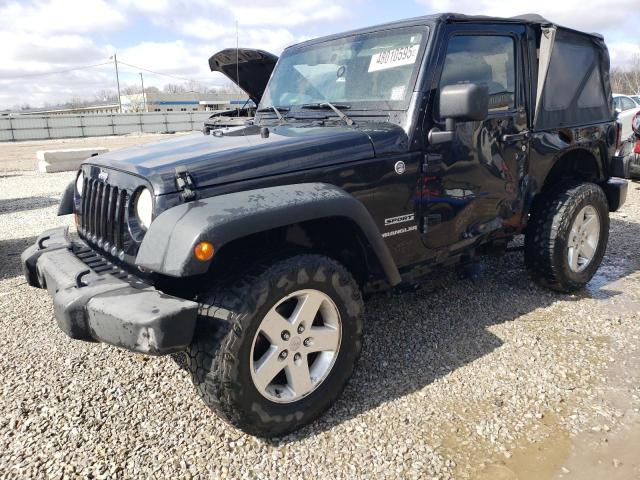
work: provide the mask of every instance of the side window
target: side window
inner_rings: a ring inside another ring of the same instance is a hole
[[[513,38],[508,36],[467,36],[459,35],[450,38],[440,83],[440,89],[448,85],[467,83],[487,84],[489,90],[490,98],[490,111],[496,111],[513,109],[515,105],[515,43]]]
[[[583,125],[596,122],[609,121],[613,118],[613,114],[608,85],[604,76],[603,66],[606,62],[606,53],[602,47],[587,36],[558,27],[553,42],[545,40],[546,46],[539,59],[540,68],[547,66],[543,84],[538,86],[538,98],[536,104],[536,114],[534,122],[534,129],[543,129]]]
[[[592,71],[587,82],[584,86],[583,89],[578,98],[577,104],[579,108],[586,108],[599,107],[606,102],[603,91],[603,86],[600,73],[600,68],[596,67]]]
[[[621,97],[615,97],[613,100],[614,104],[614,108],[621,110],[622,110],[622,102]]]
[[[619,97],[621,98],[622,108],[623,111],[635,108],[635,106],[634,102],[630,99],[626,97]]]

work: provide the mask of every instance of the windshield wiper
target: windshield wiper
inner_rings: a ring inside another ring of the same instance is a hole
[[[290,111],[288,107],[278,107],[271,105],[273,106],[264,107],[257,110],[257,112],[261,112],[259,113],[271,111],[275,112],[276,115],[278,119],[281,124],[287,123],[280,111],[281,110],[284,112]]]
[[[354,124],[353,120],[341,111],[341,109],[347,109],[351,108],[350,105],[342,104],[337,104],[335,105],[329,102],[321,102],[323,103],[305,104],[299,108],[306,109],[325,109],[329,108],[335,112],[341,120],[343,120],[346,124],[350,126]]]

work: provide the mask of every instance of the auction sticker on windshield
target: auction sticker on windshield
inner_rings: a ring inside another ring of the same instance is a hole
[[[372,55],[371,61],[369,67],[368,72],[373,72],[416,63],[419,46],[417,45],[412,45],[408,46],[399,47],[388,50]]]

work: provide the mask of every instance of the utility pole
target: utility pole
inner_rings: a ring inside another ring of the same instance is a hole
[[[147,104],[145,91],[144,86],[143,76],[142,72],[139,72],[140,78],[141,78],[142,90],[143,102],[143,106],[144,112],[147,112]]]
[[[115,53],[114,54],[110,59],[113,58],[115,66],[116,77],[117,83],[118,96],[119,108],[119,113],[122,113],[122,109],[121,96],[119,79],[118,68],[117,57]]]

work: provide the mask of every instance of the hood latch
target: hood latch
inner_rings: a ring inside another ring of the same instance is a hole
[[[194,200],[197,198],[197,195],[194,182],[188,171],[185,167],[176,167],[175,170],[175,175],[176,185],[180,193],[182,199],[186,202]]]

